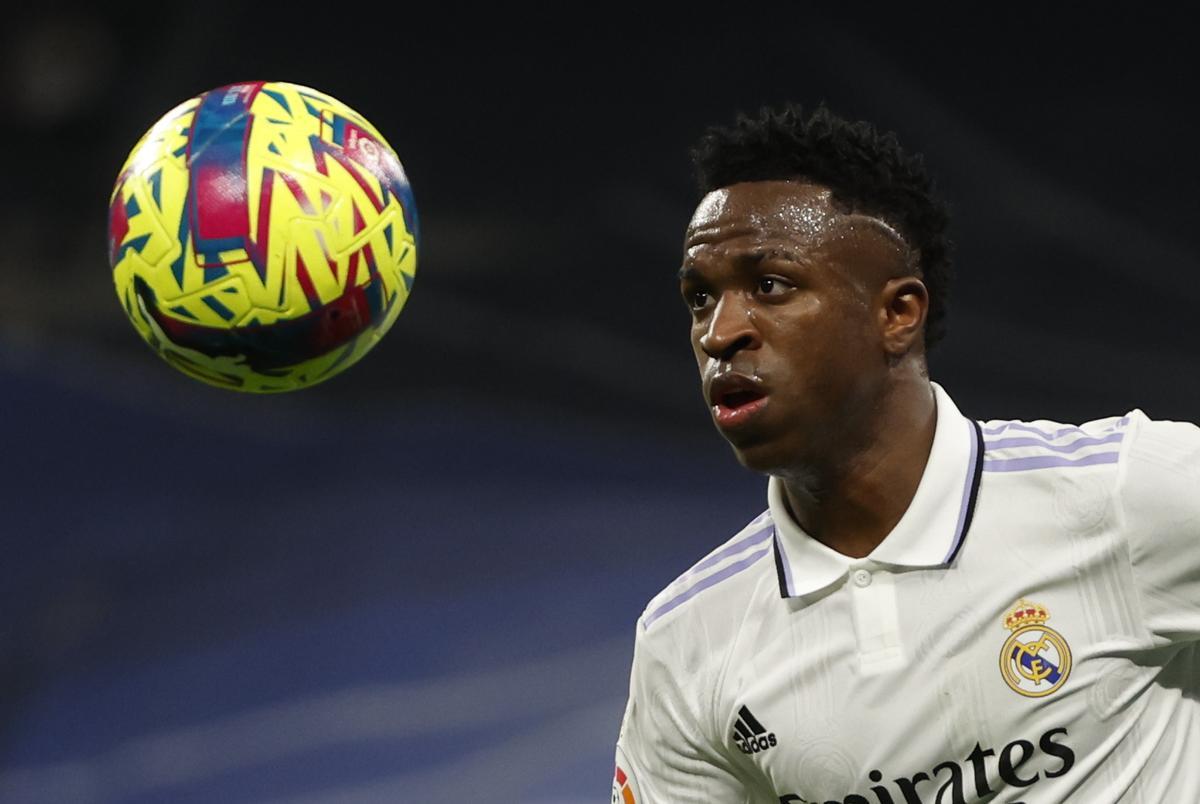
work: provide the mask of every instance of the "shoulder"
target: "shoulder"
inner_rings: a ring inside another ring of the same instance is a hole
[[[1063,471],[1101,466],[1115,466],[1120,462],[1124,444],[1133,427],[1136,411],[1125,416],[1104,418],[1080,424],[1070,424],[1046,420],[1023,421],[1017,420],[995,420],[980,422],[984,451],[983,472],[1001,475],[1013,475],[1048,470]]]
[[[1200,506],[1200,429],[1195,424],[1151,419],[1137,409],[1128,413],[1078,424],[1049,421],[992,420],[980,423],[984,448],[983,472],[990,476],[1007,478],[1025,488],[1040,486],[1054,489],[1058,498],[1076,488],[1095,503],[1097,494],[1115,497],[1118,508],[1133,516],[1146,516],[1150,510],[1182,506],[1187,512]]]
[[[1200,428],[1191,423],[1150,419],[1136,409],[1129,414],[1131,421],[1131,436],[1126,447],[1118,483],[1120,500],[1127,517],[1134,522],[1152,522],[1165,525],[1200,521]]]
[[[1073,532],[1090,532],[1120,506],[1114,501],[1120,467],[1136,426],[1133,413],[1074,424],[1042,419],[1030,421],[996,420],[981,422],[983,456],[980,499],[989,501],[989,510],[1007,521],[1015,517],[1028,516],[1038,520],[1047,517]]]
[[[1151,419],[1139,410],[1135,410],[1126,415],[1130,422],[1132,435],[1129,448],[1129,459],[1133,464],[1148,462],[1170,469],[1186,470],[1193,469],[1200,458],[1200,428],[1194,423]]]
[[[714,611],[743,610],[749,596],[747,587],[757,586],[762,581],[764,572],[774,573],[773,550],[774,525],[769,512],[764,512],[680,575],[649,601],[638,622],[639,636],[661,639],[701,617],[707,627],[716,626],[720,618],[711,616]]]
[[[999,473],[1027,472],[1039,469],[1065,469],[1110,465],[1123,474],[1150,466],[1159,466],[1168,471],[1190,471],[1200,457],[1200,428],[1191,423],[1149,419],[1140,409],[1124,414],[1075,425],[1045,420],[1026,421],[1012,420],[995,420],[980,422],[984,447],[984,471]]]

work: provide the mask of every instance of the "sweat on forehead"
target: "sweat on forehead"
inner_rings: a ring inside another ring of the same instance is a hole
[[[801,180],[777,180],[737,184],[708,193],[696,208],[687,231],[687,246],[716,243],[742,237],[757,239],[787,238],[819,243],[833,236],[864,230],[876,232],[892,242],[901,254],[908,255],[908,243],[889,223],[875,216],[847,210],[833,198],[831,191],[824,186]]]

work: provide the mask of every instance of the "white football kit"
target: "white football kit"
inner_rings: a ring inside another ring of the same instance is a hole
[[[890,804],[1200,802],[1200,429],[1190,424],[1151,420],[1139,411],[1074,427],[1050,422],[975,421],[964,417],[936,384],[937,420],[933,446],[916,494],[894,531],[865,559],[845,557],[806,535],[788,515],[777,480],[768,481],[768,510],[652,599],[638,622],[630,694],[616,752],[613,804]]]

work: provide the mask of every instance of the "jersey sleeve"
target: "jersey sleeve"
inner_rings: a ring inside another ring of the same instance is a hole
[[[1200,429],[1193,424],[1165,421],[1152,421],[1141,416],[1129,445],[1119,491],[1135,583],[1148,629],[1158,638],[1168,642],[1200,641]]]
[[[630,693],[617,745],[612,804],[750,804],[751,798],[726,761],[708,745],[698,707],[705,694],[692,679],[681,678],[683,673],[658,652],[663,648],[648,637],[639,621],[630,684]]]

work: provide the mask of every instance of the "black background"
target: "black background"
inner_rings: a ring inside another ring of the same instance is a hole
[[[809,4],[700,6],[672,15],[634,6],[420,6],[414,5],[250,6],[228,1],[80,10],[46,4],[10,17],[3,29],[3,191],[0,195],[0,525],[8,558],[0,564],[6,629],[0,648],[5,766],[23,768],[88,757],[105,767],[123,740],[276,700],[362,682],[353,670],[328,668],[307,684],[263,668],[258,686],[239,685],[244,666],[221,677],[231,693],[186,701],[183,667],[202,651],[373,605],[408,605],[511,579],[514,588],[605,570],[614,576],[606,605],[577,592],[481,629],[441,635],[437,650],[481,666],[500,661],[497,636],[556,646],[558,606],[602,635],[625,635],[648,597],[761,509],[761,481],[738,467],[707,421],[687,340],[687,315],[675,285],[683,229],[696,200],[686,151],[706,125],[786,99],[872,121],[924,155],[952,207],[957,270],[945,341],[931,356],[931,372],[970,417],[1080,421],[1143,408],[1152,418],[1200,419],[1198,179],[1195,45],[1185,21],[1154,15],[890,6],[886,10]],[[229,82],[265,79],[307,84],[342,100],[375,123],[401,157],[414,187],[422,228],[414,293],[391,333],[357,366],[320,387],[280,397],[241,396],[203,386],[172,371],[140,343],[117,302],[105,258],[106,212],[113,179],[130,148],[156,118],[184,99]],[[113,677],[144,672],[163,680],[164,698],[62,715]],[[602,789],[625,683],[623,660],[599,681],[615,701],[583,766],[600,774],[579,789]],[[396,645],[394,663],[372,679],[413,678],[423,670]],[[224,801],[329,784],[291,778]],[[326,760],[341,783],[385,772]],[[74,800],[128,800],[93,788]],[[303,656],[328,656],[336,646],[307,646]],[[62,744],[63,726],[86,736]]]

